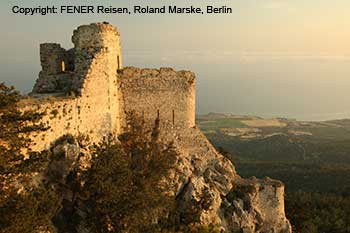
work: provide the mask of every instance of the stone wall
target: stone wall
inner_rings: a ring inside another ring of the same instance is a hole
[[[121,124],[125,126],[125,114],[129,112],[133,112],[144,119],[147,124],[153,125],[156,118],[159,116],[161,127],[171,128],[177,130],[193,127],[195,124],[195,77],[194,73],[187,71],[176,71],[170,68],[150,69],[141,69],[132,67],[128,67],[120,71],[118,75],[119,85],[121,96],[122,112],[120,113],[122,121]]]
[[[119,97],[117,81],[117,71],[121,65],[119,33],[115,27],[105,23],[97,23],[83,26],[75,30],[72,40],[75,46],[72,50],[66,51],[57,44],[45,44],[41,45],[41,57],[43,70],[40,72],[39,77],[33,90],[33,98],[20,103],[21,108],[26,109],[33,109],[47,113],[42,121],[50,127],[49,131],[33,135],[34,141],[33,150],[41,150],[47,148],[54,141],[63,135],[68,133],[77,136],[82,135],[89,136],[92,142],[98,142],[104,137],[111,134],[117,135],[119,131]],[[74,71],[60,71],[58,67],[58,62],[65,58],[68,65],[74,66]],[[74,98],[66,96],[67,93],[60,93],[61,97],[57,97],[57,94],[50,94],[48,98],[47,93],[57,92],[61,92],[67,89],[72,90],[75,94]],[[74,57],[74,64],[71,63]],[[64,87],[60,88],[60,84]]]
[[[57,92],[67,93],[71,90],[74,73],[70,72],[66,72],[57,74],[48,75],[41,71],[39,74],[39,78],[36,81],[31,94],[33,95],[41,93],[59,93]]]
[[[73,49],[67,51],[63,48],[61,48],[60,44],[54,43],[45,43],[40,45],[40,58],[42,69],[39,74],[39,78],[37,79],[32,91],[32,93],[47,93],[64,92],[70,89],[72,84],[73,73],[72,72],[74,68],[74,53]],[[63,71],[62,63],[64,63],[65,68]]]
[[[128,112],[134,112],[145,120],[148,125],[153,126],[155,120],[159,115],[161,127],[178,131],[195,126],[195,74],[188,71],[176,71],[170,68],[152,69],[126,68],[122,70],[122,62],[120,44],[120,35],[116,28],[107,23],[97,23],[78,27],[74,32],[72,38],[74,45],[73,49],[66,51],[58,44],[41,44],[41,55],[42,69],[33,91],[35,98],[41,98],[48,93],[59,93],[63,96],[71,92],[75,93],[76,98],[52,98],[48,101],[40,101],[35,108],[48,113],[54,112],[58,118],[49,115],[44,120],[51,128],[47,134],[41,136],[41,140],[36,140],[36,149],[42,149],[59,137],[67,133],[75,135],[86,134],[93,137],[96,142],[102,137],[112,133],[118,135],[126,124],[126,117]],[[64,73],[60,67],[63,60],[68,68]]]
[[[45,43],[40,45],[40,59],[42,68],[42,72],[47,75],[58,74],[62,72],[62,68],[61,67],[62,61],[65,61],[65,56],[66,50],[62,48],[61,48],[60,44],[54,43]]]
[[[119,97],[117,82],[117,71],[120,66],[120,58],[121,54],[119,33],[115,27],[109,24],[103,23],[97,23],[78,27],[74,32],[72,40],[75,45],[75,75],[73,81],[73,85],[78,95],[91,105],[101,109],[104,112],[106,112],[105,119],[108,123],[108,127],[115,133],[119,132]]]
[[[104,83],[104,78],[115,79],[117,70],[121,68],[122,59],[121,61],[120,37],[119,33],[115,27],[106,23],[95,23],[97,24],[84,25],[77,28],[74,32],[72,37],[72,41],[75,45],[75,69],[74,86],[78,89],[77,91],[81,93],[83,91],[88,93],[95,90],[97,85],[101,86],[100,90],[106,89],[110,84]],[[100,75],[103,77],[96,77]],[[106,76],[104,77],[104,72]]]
[[[104,136],[108,136],[110,134],[116,134],[116,129],[112,124],[111,118],[114,114],[102,99],[99,103],[97,98],[92,101],[88,98],[55,97],[44,97],[40,99],[29,99],[21,101],[18,105],[24,110],[34,110],[45,113],[42,122],[50,128],[46,131],[32,134],[33,144],[31,148],[34,151],[38,151],[49,148],[52,142],[53,142],[65,134],[71,134],[77,137],[82,136],[87,136],[91,142],[99,142]]]

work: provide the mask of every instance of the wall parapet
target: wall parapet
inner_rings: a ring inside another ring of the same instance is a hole
[[[131,112],[141,117],[151,127],[159,116],[161,128],[167,128],[180,129],[193,127],[195,124],[195,73],[188,71],[176,71],[171,68],[149,69],[148,68],[142,69],[134,67],[127,67],[118,72],[118,81],[121,97],[122,112],[120,114],[122,120],[121,125],[124,126],[127,124],[125,115]]]

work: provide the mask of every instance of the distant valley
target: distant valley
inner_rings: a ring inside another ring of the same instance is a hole
[[[326,121],[299,121],[291,119],[279,118],[268,119],[252,116],[244,116],[229,114],[210,113],[210,114],[198,116],[197,123],[204,133],[214,145],[231,159],[235,164],[239,174],[243,176],[256,176],[260,177],[269,176],[286,182],[286,191],[295,191],[299,190],[306,191],[331,192],[335,190],[345,192],[350,191],[350,119]]]
[[[327,121],[299,121],[291,119],[279,118],[268,119],[252,116],[241,116],[230,114],[220,114],[212,113],[207,115],[197,116],[197,124],[216,148],[233,162],[237,171],[241,176],[262,178],[267,176],[284,182],[286,191],[285,202],[286,215],[291,222],[294,232],[305,233],[329,232],[346,233],[350,232],[350,119]]]

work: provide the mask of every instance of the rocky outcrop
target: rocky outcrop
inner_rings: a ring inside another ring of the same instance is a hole
[[[179,134],[170,131],[161,133],[163,138],[172,138],[178,154],[177,162],[168,175],[164,177],[161,183],[167,186],[167,195],[174,198],[176,205],[176,211],[179,215],[181,224],[195,221],[198,225],[213,225],[224,232],[263,233],[291,233],[291,225],[285,216],[284,207],[284,183],[269,178],[261,179],[252,178],[248,179],[243,179],[237,174],[233,165],[229,160],[216,151],[199,129],[194,127]],[[89,208],[86,200],[79,191],[79,186],[84,185],[79,182],[79,172],[89,168],[90,155],[86,145],[70,136],[64,136],[55,142],[51,149],[51,161],[46,172],[43,176],[49,184],[55,184],[56,190],[61,196],[62,208],[52,221],[59,232],[70,232],[73,228],[75,232],[90,233],[89,222],[86,218]],[[78,224],[72,224],[70,219],[77,216],[80,220]],[[155,215],[152,221],[156,223],[158,218],[163,217]]]
[[[179,211],[186,215],[190,209],[195,209],[201,224],[205,225],[214,224],[226,232],[238,232],[251,233],[256,232],[267,233],[287,233],[291,232],[291,225],[285,216],[284,207],[284,186],[282,182],[266,178],[262,180],[254,178],[248,179],[243,179],[237,174],[233,165],[229,160],[216,151],[199,129],[192,128],[182,132],[181,135],[172,134],[176,139],[175,143],[180,150],[180,160],[176,168],[168,179],[168,182],[172,184],[174,195],[177,200]]]
[[[238,180],[235,186],[222,200],[221,210],[224,216],[226,229],[231,232],[235,232],[238,228],[243,232],[291,232],[291,226],[288,220],[286,219],[284,211],[284,186],[280,181],[272,180],[266,177],[263,181],[253,178],[248,180],[242,179]]]

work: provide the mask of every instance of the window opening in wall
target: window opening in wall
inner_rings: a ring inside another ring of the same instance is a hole
[[[65,68],[66,70],[65,66],[65,62],[63,61],[61,61],[61,71],[64,72],[65,72]]]
[[[174,126],[175,124],[175,112],[176,111],[172,110],[172,122]]]
[[[120,58],[118,54],[117,59],[118,65],[117,63],[118,67],[118,71],[120,68]]]
[[[158,109],[157,111],[157,119],[159,119],[160,115],[160,113]]]

